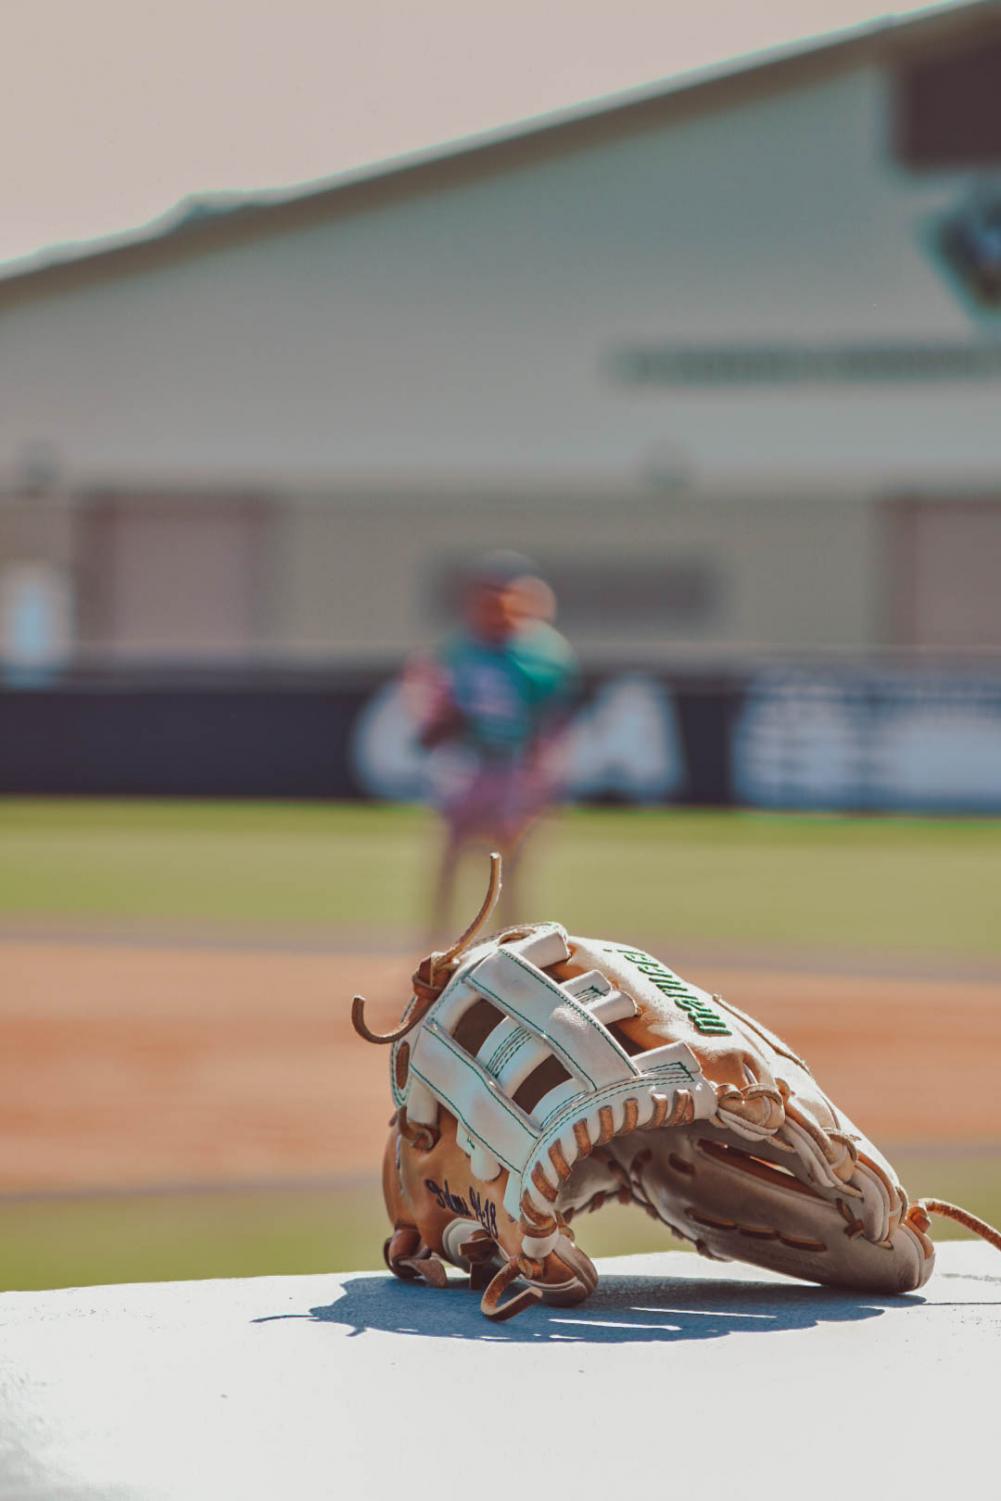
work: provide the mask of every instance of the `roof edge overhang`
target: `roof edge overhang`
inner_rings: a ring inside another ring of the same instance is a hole
[[[984,26],[1001,25],[1001,0],[972,0],[968,3],[939,5],[898,19],[888,18],[824,38],[764,53],[537,118],[440,147],[337,176],[321,184],[264,194],[241,203],[237,195],[218,194],[223,210],[178,220],[172,211],[170,226],[99,242],[81,252],[20,266],[0,278],[0,308],[152,270],[158,266],[224,250],[237,244],[279,235],[339,217],[367,212],[411,195],[437,192],[723,109],[732,108],[788,87],[803,87],[854,65],[899,62],[936,44],[959,45]]]

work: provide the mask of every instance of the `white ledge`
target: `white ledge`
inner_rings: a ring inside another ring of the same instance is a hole
[[[993,1474],[1001,1352],[1001,1256],[979,1243],[946,1243],[931,1281],[919,1294],[889,1299],[824,1290],[752,1269],[676,1253],[620,1258],[600,1263],[601,1285],[586,1305],[571,1309],[536,1308],[499,1327],[481,1318],[477,1298],[459,1286],[440,1291],[396,1282],[383,1272],[103,1287],[0,1295],[0,1496],[4,1501],[157,1498],[311,1501],[319,1497],[374,1498],[565,1496],[615,1498],[628,1489],[672,1497],[680,1486],[701,1493],[768,1497],[803,1489],[812,1499],[926,1494],[947,1482],[952,1496]]]

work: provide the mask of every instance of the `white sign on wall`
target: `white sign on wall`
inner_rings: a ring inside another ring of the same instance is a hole
[[[571,799],[612,797],[634,802],[657,802],[681,795],[685,785],[685,764],[672,694],[657,678],[630,674],[608,679],[574,717],[565,737],[565,795]],[[397,801],[424,800],[432,795],[444,760],[456,757],[451,747],[429,754],[420,748],[402,680],[394,679],[378,690],[360,714],[353,733],[352,756],[354,771],[363,789],[374,796]]]
[[[68,583],[63,571],[45,562],[23,561],[7,564],[0,572],[0,660],[5,676],[19,678],[44,675],[63,666],[71,651],[71,609]]]
[[[751,684],[734,734],[733,779],[736,801],[764,807],[901,810],[971,813],[1001,812],[1001,684],[1000,680],[904,672],[871,674],[763,674]]]

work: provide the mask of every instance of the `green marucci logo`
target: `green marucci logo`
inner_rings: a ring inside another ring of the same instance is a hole
[[[622,948],[616,948],[608,952],[616,952],[637,968],[651,984],[670,999],[689,1016],[697,1030],[704,1035],[733,1035],[723,1016],[679,977],[652,956],[642,951]]]

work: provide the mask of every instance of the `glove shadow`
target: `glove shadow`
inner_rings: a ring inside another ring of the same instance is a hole
[[[923,1304],[925,1298],[912,1294],[897,1297],[861,1294],[807,1284],[614,1275],[605,1277],[586,1303],[569,1308],[536,1305],[505,1324],[491,1324],[481,1315],[477,1299],[460,1282],[444,1290],[402,1283],[391,1277],[361,1275],[346,1282],[343,1293],[333,1304],[311,1308],[306,1314],[284,1315],[346,1326],[355,1335],[372,1330],[437,1338],[473,1339],[514,1343],[590,1343],[673,1342],[814,1328],[818,1325],[876,1318],[889,1309],[903,1310]]]

